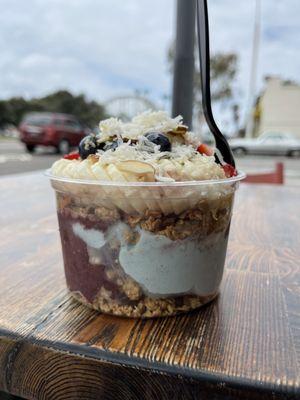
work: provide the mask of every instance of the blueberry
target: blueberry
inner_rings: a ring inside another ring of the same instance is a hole
[[[145,137],[151,142],[155,144],[160,146],[160,151],[162,152],[171,151],[171,144],[167,136],[161,133],[155,132],[149,132],[145,134]]]
[[[79,144],[79,152],[80,156],[82,159],[86,159],[89,155],[94,154],[100,149],[100,147],[97,143],[97,137],[94,135],[89,135],[85,137],[84,137]]]

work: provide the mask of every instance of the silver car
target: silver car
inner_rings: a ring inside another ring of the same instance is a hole
[[[299,139],[291,134],[285,133],[278,133],[268,132],[256,138],[250,139],[245,138],[241,138],[233,139],[229,140],[230,145],[234,153],[239,155],[248,154],[268,154],[277,155],[300,156],[300,139]]]

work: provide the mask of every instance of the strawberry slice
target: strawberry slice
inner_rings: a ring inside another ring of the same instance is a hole
[[[237,171],[233,166],[229,164],[226,164],[222,166],[223,169],[227,178],[235,176],[237,176]]]
[[[214,149],[209,146],[203,143],[198,146],[197,150],[199,153],[204,154],[208,156],[212,156],[214,153]]]
[[[80,158],[80,156],[78,152],[74,152],[70,153],[66,155],[65,154],[63,158],[69,160],[76,160]]]

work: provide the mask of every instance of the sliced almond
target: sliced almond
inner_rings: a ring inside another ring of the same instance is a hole
[[[179,132],[187,132],[188,131],[188,127],[184,125],[179,125],[176,130]]]
[[[153,166],[152,165],[145,162],[134,160],[129,160],[127,161],[121,161],[117,164],[117,168],[122,171],[127,172],[129,172],[138,175],[146,175],[150,174],[154,176],[155,172],[155,170]]]
[[[184,136],[187,131],[188,131],[188,127],[183,125],[179,125],[176,129],[173,130],[168,132],[168,134],[179,135],[180,135]]]

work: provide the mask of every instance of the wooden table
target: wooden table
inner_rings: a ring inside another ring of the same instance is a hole
[[[0,179],[1,213],[0,245],[1,251],[0,276],[1,287],[0,306],[0,390],[29,399],[123,399],[255,399],[300,398],[299,382],[300,344],[300,222],[300,188],[241,185],[236,201],[225,274],[221,294],[216,301],[200,310],[187,315],[157,320],[131,320],[102,315],[86,308],[70,298],[65,285],[53,194],[47,179],[38,173]]]

